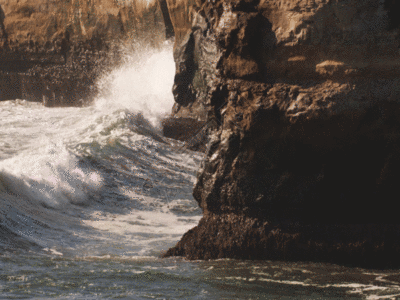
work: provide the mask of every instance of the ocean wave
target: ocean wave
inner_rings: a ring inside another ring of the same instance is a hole
[[[12,249],[21,249],[21,244],[10,242],[17,239],[39,247],[42,252],[51,255],[91,256],[96,255],[155,255],[173,244],[187,230],[196,225],[202,213],[190,195],[197,167],[203,155],[186,151],[173,147],[174,142],[161,136],[160,121],[171,109],[173,102],[171,89],[175,66],[170,45],[169,48],[137,55],[141,63],[126,59],[130,63],[104,76],[99,83],[102,92],[93,105],[87,107],[49,108],[36,103],[15,100],[0,104],[2,139],[0,146],[0,215],[2,235]]]

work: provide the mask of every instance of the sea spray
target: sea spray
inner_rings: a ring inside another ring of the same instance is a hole
[[[79,108],[48,108],[21,100],[0,102],[0,299],[7,299],[151,299],[361,299],[394,299],[400,295],[399,271],[393,270],[376,272],[321,263],[221,260],[189,262],[179,258],[160,259],[160,253],[175,244],[185,232],[196,225],[201,216],[201,211],[191,195],[196,172],[202,158],[201,154],[171,147],[172,141],[161,137],[157,129],[157,121],[164,113],[169,112],[172,99],[169,88],[158,82],[155,87],[144,87],[159,75],[160,66],[165,63],[173,69],[171,47],[165,58],[155,50],[154,56],[142,54],[143,63],[137,65],[131,54],[130,63],[103,77],[104,93],[93,106]],[[138,79],[142,86],[134,87],[135,80],[126,80],[127,87],[122,86],[125,76]],[[121,83],[123,92],[115,87]],[[141,69],[146,66],[155,72]],[[144,80],[145,73],[152,78]],[[172,83],[173,74],[167,80]],[[131,68],[132,72],[121,72]]]
[[[38,245],[46,252],[73,255],[141,255],[156,254],[170,246],[183,232],[196,224],[200,216],[200,211],[190,195],[195,173],[201,154],[175,152],[169,141],[161,136],[159,128],[160,119],[170,112],[173,102],[171,90],[174,72],[171,44],[160,49],[126,55],[125,64],[103,76],[99,82],[101,93],[93,105],[80,108],[47,108],[35,103],[23,101],[9,101],[0,105],[5,137],[2,150],[4,154],[0,162],[1,188],[0,216],[2,226],[18,237]],[[4,248],[9,249],[19,248],[10,241]]]
[[[125,108],[134,113],[140,113],[155,126],[159,128],[161,118],[169,114],[174,103],[172,92],[173,80],[175,72],[175,66],[172,55],[172,46],[167,43],[160,49],[146,48],[145,50],[125,54],[124,64],[109,74],[104,74],[99,81],[99,88],[101,95],[96,101],[96,108],[108,110],[115,108]]]

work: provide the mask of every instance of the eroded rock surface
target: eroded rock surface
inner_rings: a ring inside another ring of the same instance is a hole
[[[46,106],[61,106],[80,105],[95,95],[95,81],[99,72],[119,63],[119,45],[123,44],[127,47],[135,42],[139,43],[144,41],[151,46],[157,46],[174,35],[165,0],[153,1],[122,1],[104,0],[82,1],[78,0],[64,1],[40,0],[0,0],[0,100],[22,98],[32,101],[43,101]]]
[[[208,134],[207,133],[207,127],[204,121],[199,121],[195,119],[191,118],[180,118],[175,116],[171,116],[162,120],[163,134],[166,137],[182,141],[184,142],[183,148],[204,152],[206,151]]]
[[[192,9],[192,25],[185,37],[177,41],[175,52],[177,67],[174,90],[176,102],[175,113],[197,114],[209,123],[210,142],[206,160],[195,185],[194,196],[205,214],[197,227],[186,233],[177,246],[169,250],[167,255],[182,255],[194,260],[226,257],[272,259],[321,260],[379,267],[400,265],[400,223],[396,209],[400,196],[397,186],[400,173],[400,68],[398,11],[393,1],[371,0],[367,1],[287,0],[275,1],[219,0],[196,2]]]
[[[165,33],[158,29],[164,25],[161,9],[157,1],[150,1],[148,5],[147,1],[129,1],[95,0],[86,1],[76,0],[63,1],[43,0],[0,0],[0,4],[5,15],[4,23],[9,39],[19,45],[32,42],[39,47],[48,42],[54,42],[62,36],[66,29],[71,33],[71,38],[75,40],[88,40],[100,38],[104,39],[111,38],[124,38],[128,33],[133,39],[143,34],[154,39],[156,33],[161,39]]]

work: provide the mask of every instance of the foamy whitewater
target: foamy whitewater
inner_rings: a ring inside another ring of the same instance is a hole
[[[47,108],[39,104],[18,99],[0,102],[0,299],[263,299],[394,299],[400,295],[400,271],[379,271],[350,268],[327,264],[224,260],[190,262],[180,258],[161,259],[160,255],[179,240],[182,235],[197,224],[201,217],[201,211],[191,195],[203,154],[185,149],[184,144],[162,137],[159,121],[170,112],[174,102],[171,91],[175,69],[170,44],[163,48],[126,56],[125,65],[102,77],[99,82],[102,92],[92,106],[79,108]]]

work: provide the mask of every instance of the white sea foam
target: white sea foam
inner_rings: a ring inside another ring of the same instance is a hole
[[[175,70],[175,65],[173,59],[171,46],[167,46],[161,50],[148,49],[146,53],[141,52],[126,56],[126,64],[115,70],[111,74],[107,74],[102,77],[99,83],[104,95],[96,101],[96,107],[100,109],[105,109],[108,111],[120,107],[125,108],[132,112],[143,114],[146,119],[150,121],[152,125],[158,127],[160,119],[170,112],[174,101],[171,90],[173,85],[173,81]]]
[[[6,280],[0,287],[5,298],[25,297],[44,299],[43,295],[50,293],[49,298],[92,299],[106,299],[116,296],[130,298],[238,299],[281,298],[293,299],[362,297],[366,299],[395,299],[399,297],[400,285],[387,272],[367,273],[356,269],[336,267],[329,264],[270,262],[251,262],[222,259],[206,262],[190,262],[173,258],[165,260],[158,258],[158,254],[171,246],[200,219],[201,212],[191,195],[195,174],[202,156],[198,153],[181,151],[169,145],[173,143],[159,136],[158,121],[172,106],[171,90],[173,74],[172,48],[158,52],[137,53],[126,57],[127,64],[105,76],[100,83],[105,91],[93,106],[82,108],[48,108],[21,100],[0,102],[0,248],[26,248],[35,253],[32,257],[0,253],[1,274]],[[361,275],[354,279],[349,274]],[[198,267],[205,264],[205,270]],[[276,290],[277,285],[284,287]]]
[[[68,254],[84,256],[103,255],[153,255],[171,246],[187,230],[197,224],[201,212],[192,198],[191,191],[195,174],[201,155],[172,148],[160,134],[159,120],[171,111],[173,100],[171,89],[175,70],[171,45],[164,49],[127,56],[125,65],[102,77],[99,84],[103,92],[93,106],[80,108],[47,108],[35,103],[17,100],[0,103],[1,128],[0,161],[0,222],[17,235],[37,244],[47,253],[54,255]]]

